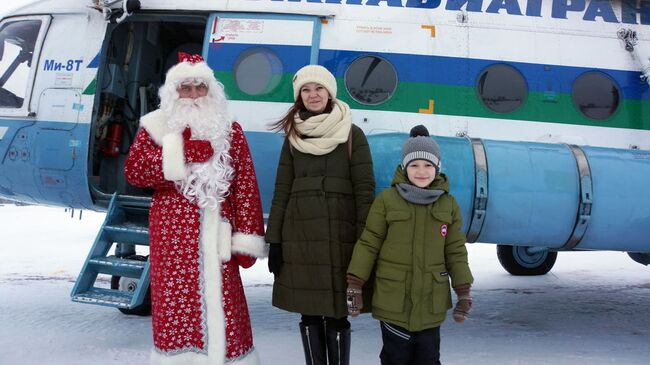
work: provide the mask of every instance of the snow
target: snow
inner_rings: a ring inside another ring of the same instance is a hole
[[[442,364],[551,364],[555,365],[650,364],[650,268],[637,264],[621,252],[580,252],[560,253],[557,264],[550,274],[539,277],[513,277],[506,273],[497,262],[494,245],[468,244],[471,267],[476,279],[473,291],[474,307],[469,320],[461,326],[449,319],[442,325]],[[146,364],[152,344],[150,317],[125,316],[115,309],[71,302],[68,295],[104,217],[101,213],[84,211],[81,220],[60,208],[0,205],[0,353],[0,364],[66,364]],[[266,262],[262,259],[253,268],[242,271],[251,312],[255,344],[265,364],[300,364],[304,362],[298,329],[299,316],[276,309],[270,304],[272,278],[266,268]],[[381,341],[378,323],[367,314],[351,320],[353,329],[352,364],[377,364]]]
[[[637,264],[621,252],[581,252],[561,253],[552,273],[539,277],[514,277],[507,274],[497,262],[494,245],[468,245],[471,266],[476,280],[473,290],[474,307],[469,320],[461,326],[448,319],[442,326],[442,363],[447,364],[529,364],[578,365],[621,364],[650,364],[650,268]],[[150,317],[125,316],[116,309],[70,302],[69,293],[104,217],[101,213],[84,211],[81,220],[60,208],[0,206],[0,356],[0,365],[146,364],[152,344]],[[299,364],[304,362],[297,326],[300,316],[276,309],[270,305],[272,278],[266,268],[266,262],[262,260],[252,268],[242,271],[251,312],[255,344],[265,364]],[[381,343],[378,323],[367,314],[351,320],[353,329],[352,364],[377,364]],[[0,2],[0,16],[28,1]]]

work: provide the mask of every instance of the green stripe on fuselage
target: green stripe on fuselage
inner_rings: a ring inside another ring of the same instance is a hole
[[[83,92],[83,95],[94,95],[96,91],[97,80],[95,77]]]
[[[454,116],[465,116],[483,118],[545,122],[580,125],[650,130],[650,120],[644,121],[642,116],[650,113],[650,102],[636,99],[623,99],[614,115],[607,120],[597,121],[584,117],[574,104],[569,93],[548,94],[539,92],[529,92],[523,104],[512,113],[498,113],[491,110],[484,105],[473,87],[405,82],[400,82],[393,96],[386,102],[375,106],[358,103],[349,96],[342,79],[337,79],[338,97],[349,104],[354,109],[414,113],[418,113],[420,109],[428,109],[430,99],[435,101],[434,114]],[[232,72],[215,72],[215,76],[223,83],[230,100],[277,102],[292,103],[293,98],[290,73],[283,75],[277,88],[267,95],[252,96],[243,92],[237,87]]]

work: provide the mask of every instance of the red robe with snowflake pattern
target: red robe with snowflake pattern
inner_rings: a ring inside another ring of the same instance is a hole
[[[242,129],[236,121],[232,125],[230,155],[234,174],[228,195],[218,211],[200,208],[186,199],[175,187],[173,180],[183,178],[188,157],[184,152],[182,135],[171,133],[167,127],[165,115],[159,110],[142,118],[141,127],[126,162],[125,174],[129,183],[139,187],[154,187],[150,214],[150,258],[152,317],[154,348],[150,363],[169,364],[221,364],[226,361],[244,364],[257,364],[259,360],[253,346],[249,314],[238,267],[251,267],[257,258],[265,255],[262,209],[252,158]]]

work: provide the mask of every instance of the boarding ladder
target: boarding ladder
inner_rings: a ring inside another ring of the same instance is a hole
[[[126,314],[149,314],[148,292],[150,279],[149,274],[149,261],[143,256],[135,255],[137,245],[149,246],[148,213],[148,204],[134,204],[127,198],[114,194],[109,205],[105,220],[88,255],[71,293],[71,299],[76,302],[115,307]],[[98,280],[100,274],[111,275],[110,288],[106,288],[107,281]],[[109,254],[114,243],[116,247],[113,254]]]

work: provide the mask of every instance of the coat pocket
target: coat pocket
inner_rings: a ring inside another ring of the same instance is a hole
[[[406,297],[406,272],[393,268],[382,265],[378,265],[376,272],[375,289],[372,302],[373,306],[389,312],[402,312],[404,309],[404,304]]]
[[[450,212],[442,211],[431,211],[431,215],[436,219],[444,223],[451,224],[452,222],[452,215]]]
[[[410,212],[406,211],[390,211],[386,213],[386,220],[389,224],[395,222],[404,221],[409,220],[411,215]]]
[[[449,280],[449,276],[447,271],[435,270],[437,271],[432,272],[433,277],[432,308],[432,313],[443,313],[447,311],[451,306],[451,292]]]
[[[386,213],[386,220],[388,227],[381,255],[383,257],[390,258],[392,257],[394,261],[403,262],[402,260],[394,258],[408,256],[408,251],[411,250],[412,243],[411,245],[413,230],[413,223],[411,220],[411,213],[407,211],[390,211]]]

